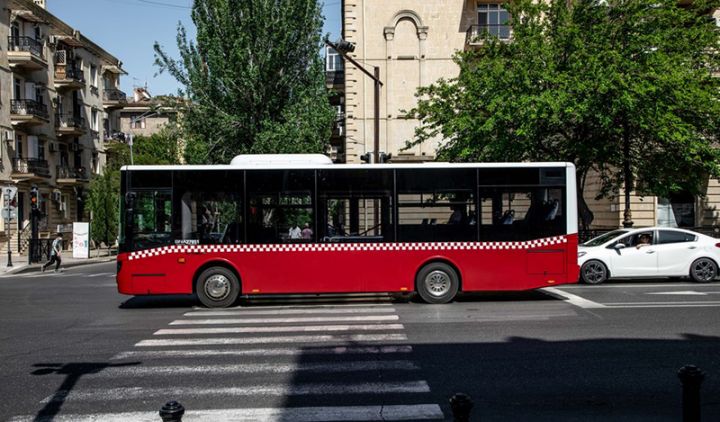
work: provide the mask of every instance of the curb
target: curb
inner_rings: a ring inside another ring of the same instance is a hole
[[[102,263],[108,262],[116,260],[116,256],[105,256],[107,257],[91,258],[84,261],[73,261],[61,264],[61,268],[68,268],[86,265]],[[5,272],[0,272],[0,278],[30,272],[39,272],[42,264],[24,264]]]

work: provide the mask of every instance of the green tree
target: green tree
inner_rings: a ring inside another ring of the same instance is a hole
[[[549,1],[518,0],[510,5],[513,35],[509,43],[488,36],[477,50],[457,53],[456,60],[461,72],[457,78],[441,81],[418,91],[419,103],[412,113],[422,121],[412,145],[441,135],[446,141],[438,150],[440,158],[462,161],[571,161],[577,168],[581,219],[586,226],[593,218],[581,195],[589,170],[599,171],[603,185],[602,196],[616,195],[622,186],[628,194],[636,188],[642,193],[663,195],[682,190],[698,193],[708,176],[720,174],[717,143],[720,125],[720,81],[712,75],[712,70],[720,68],[717,54],[718,30],[705,14],[718,5],[717,1],[698,1],[683,9],[673,0]]]
[[[162,71],[167,71],[185,87],[183,93],[189,100],[183,114],[182,124],[186,140],[185,158],[190,163],[228,163],[235,155],[245,153],[321,153],[326,150],[334,114],[329,104],[322,63],[319,54],[322,20],[320,8],[316,0],[195,0],[192,11],[192,18],[197,30],[197,41],[189,41],[185,28],[179,24],[177,40],[181,58],[177,60],[170,57],[155,43],[156,63]]]
[[[118,233],[118,227],[120,219],[120,167],[130,164],[130,152],[129,145],[125,143],[115,143],[107,147],[108,160],[103,173],[92,180],[90,184],[88,198],[88,209],[92,214],[91,237],[97,243],[103,242],[109,245],[113,244]],[[133,146],[133,160],[135,165],[166,164],[179,164],[181,153],[180,131],[175,126],[165,126],[157,133],[147,136],[139,136],[134,139]]]

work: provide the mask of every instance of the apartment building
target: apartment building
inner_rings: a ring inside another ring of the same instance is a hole
[[[336,112],[330,139],[330,156],[334,163],[345,163],[346,159],[345,148],[346,135],[345,124],[345,84],[344,61],[341,55],[331,47],[326,46],[325,51],[325,61],[326,87],[330,93],[330,103]]]
[[[127,134],[131,134],[134,136],[149,136],[160,131],[164,126],[176,124],[178,116],[178,108],[164,104],[163,98],[159,97],[152,97],[146,87],[136,87],[133,91],[133,96],[119,113],[120,122],[119,130],[123,135],[113,134],[116,138],[121,138]]]
[[[509,16],[503,2],[489,0],[432,0],[424,1],[342,0],[343,39],[356,44],[353,57],[371,72],[378,66],[383,84],[379,97],[380,139],[380,151],[393,154],[392,162],[417,162],[433,160],[440,138],[403,150],[406,141],[413,138],[419,122],[407,116],[406,112],[416,105],[415,93],[418,87],[429,85],[441,78],[451,78],[458,75],[459,69],[452,59],[454,52],[474,48],[480,33],[488,32],[500,38],[510,38],[512,28],[507,24]],[[704,195],[679,194],[668,198],[632,196],[632,208],[635,226],[663,225],[696,227],[701,226],[717,226],[720,222],[720,182],[711,178],[705,188]],[[361,155],[374,150],[374,85],[372,80],[351,64],[346,64],[344,71],[345,75],[345,155],[347,163],[359,163]],[[593,226],[618,227],[623,220],[622,192],[617,198],[594,200],[599,190],[599,179],[590,177],[585,193],[585,198],[595,216]],[[720,11],[715,11],[714,17],[720,20]]]
[[[119,88],[119,78],[125,73],[119,60],[88,38],[47,11],[44,0],[0,0],[0,171],[0,184],[18,187],[17,219],[12,225],[13,235],[27,226],[30,214],[29,191],[33,185],[39,188],[39,207],[43,214],[40,224],[41,235],[60,229],[69,231],[72,221],[86,221],[84,204],[90,179],[101,172],[105,163],[105,143],[107,135],[119,129],[119,110],[127,104],[126,96]],[[4,221],[0,221],[0,229],[5,233]]]

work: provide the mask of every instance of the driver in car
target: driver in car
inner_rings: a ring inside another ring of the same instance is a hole
[[[648,233],[644,233],[639,236],[638,242],[636,246],[637,250],[644,246],[649,246],[651,243],[651,237]]]

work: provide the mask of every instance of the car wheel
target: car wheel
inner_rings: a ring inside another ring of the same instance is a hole
[[[440,304],[447,303],[453,300],[459,289],[459,278],[455,270],[450,266],[443,263],[438,262],[431,263],[423,267],[418,273],[416,277],[416,290],[425,303]]]
[[[705,283],[713,281],[717,277],[718,273],[718,267],[716,263],[712,260],[708,258],[699,258],[692,263],[690,269],[690,276],[693,281],[701,283]]]
[[[597,260],[590,260],[583,264],[580,271],[581,275],[581,279],[583,283],[588,284],[596,285],[601,284],[607,280],[609,276],[608,268],[601,262]]]
[[[240,293],[240,284],[236,275],[231,271],[224,267],[212,267],[203,271],[198,277],[196,281],[196,292],[201,303],[208,308],[223,308],[233,305],[236,301]]]

